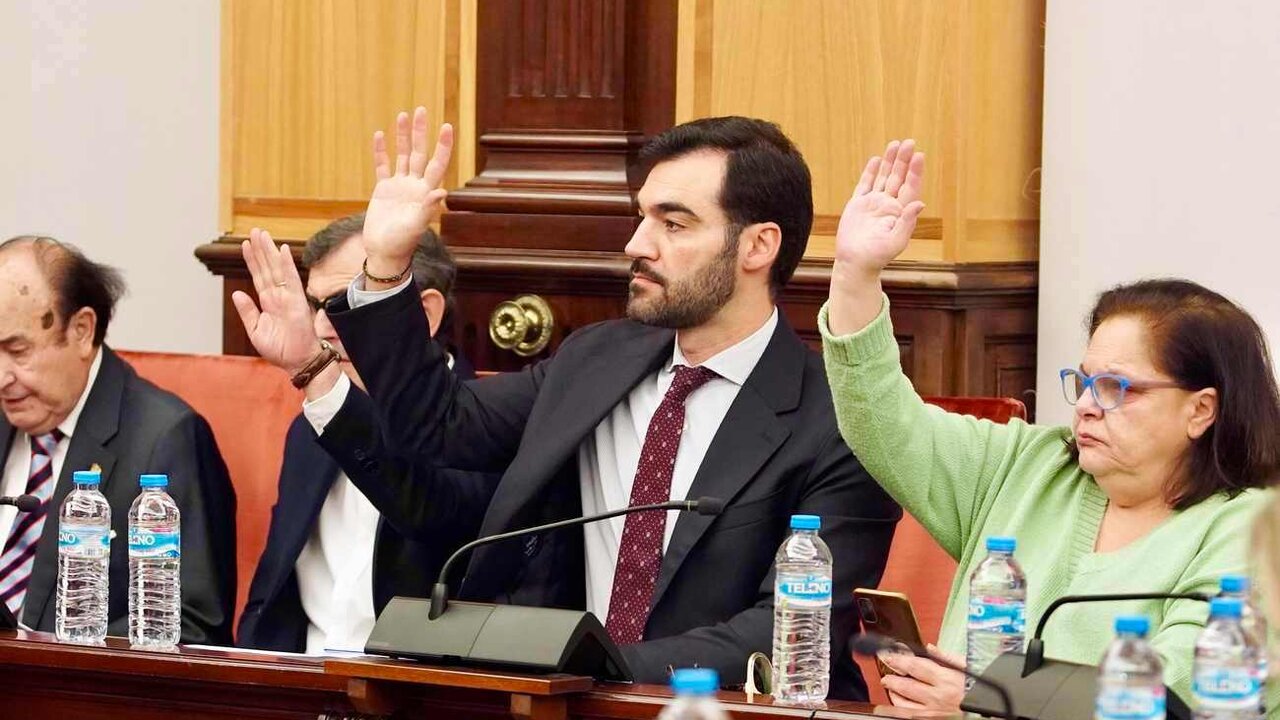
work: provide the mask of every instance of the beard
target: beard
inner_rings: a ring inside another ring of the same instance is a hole
[[[722,250],[703,267],[689,277],[673,281],[653,271],[645,260],[637,259],[632,263],[631,276],[640,275],[655,282],[660,288],[654,290],[637,292],[635,284],[630,286],[626,311],[628,318],[647,325],[678,330],[697,326],[706,322],[727,303],[734,293],[736,285],[735,267],[738,247],[736,232],[732,242],[727,242]]]

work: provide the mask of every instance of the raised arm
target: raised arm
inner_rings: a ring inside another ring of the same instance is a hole
[[[905,249],[924,204],[919,200],[925,160],[909,141],[890,143],[883,158],[871,158],[840,219],[830,298],[819,319],[827,371],[842,436],[873,477],[926,528],[953,557],[959,557],[970,540],[971,530],[991,489],[1007,475],[1019,446],[1028,436],[1027,425],[1004,426],[946,413],[923,402],[903,373],[881,280],[882,270]]]

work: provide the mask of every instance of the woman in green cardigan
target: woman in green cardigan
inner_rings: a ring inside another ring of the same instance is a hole
[[[1270,484],[1280,467],[1280,401],[1262,331],[1249,315],[1225,298],[1189,281],[1157,280],[1122,286],[1102,295],[1089,320],[1090,340],[1078,367],[1061,371],[1067,400],[1076,404],[1072,428],[1035,426],[1015,421],[1006,426],[949,413],[923,403],[903,373],[880,277],[883,269],[906,248],[919,213],[924,158],[910,141],[891,143],[883,157],[870,160],[839,222],[829,302],[819,315],[826,365],[842,435],[870,473],[959,562],[939,640],[940,649],[961,662],[965,647],[969,574],[984,557],[986,536],[1015,536],[1017,557],[1028,577],[1027,628],[1032,628],[1047,605],[1062,595],[1128,592],[1216,592],[1220,575],[1245,571],[1249,523],[1265,493],[1254,489]],[[1166,683],[1188,700],[1194,641],[1206,618],[1206,605],[1193,600],[1069,605],[1056,612],[1045,633],[1048,656],[1095,665],[1112,637],[1112,619],[1119,614],[1145,614],[1152,620],[1152,641],[1164,660]],[[963,694],[962,678],[927,659],[898,657],[890,661],[902,675],[883,681],[896,705],[955,710]]]

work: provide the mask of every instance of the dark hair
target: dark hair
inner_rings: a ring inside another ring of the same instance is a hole
[[[24,235],[11,238],[0,244],[0,253],[20,245],[31,246],[38,265],[42,271],[55,297],[57,318],[64,330],[68,319],[82,308],[90,308],[95,314],[96,320],[93,344],[96,348],[103,343],[116,304],[126,291],[126,285],[120,272],[114,268],[90,260],[76,247],[47,236]]]
[[[453,291],[457,271],[455,262],[450,252],[435,232],[429,228],[419,237],[412,261],[412,273],[415,285],[420,292],[433,288],[443,295],[446,301],[445,310],[440,326],[440,332],[447,333],[451,328],[455,303]],[[302,263],[305,268],[311,268],[353,236],[362,232],[365,217],[364,213],[357,213],[334,221],[313,235],[304,245],[302,253]]]
[[[1217,418],[1207,431],[1193,443],[1186,480],[1180,486],[1167,488],[1171,507],[1181,511],[1221,491],[1233,496],[1247,488],[1272,485],[1280,468],[1280,399],[1264,332],[1247,312],[1221,295],[1195,283],[1178,279],[1151,279],[1115,287],[1101,294],[1088,320],[1090,337],[1107,319],[1130,315],[1145,323],[1151,338],[1150,354],[1156,366],[1187,390],[1215,388],[1218,395]]]
[[[653,137],[641,150],[640,157],[650,166],[703,150],[720,151],[727,155],[727,164],[718,202],[736,231],[729,240],[734,240],[744,226],[761,222],[776,222],[781,230],[781,243],[777,257],[770,271],[770,287],[775,294],[789,281],[805,252],[813,220],[812,182],[809,170],[800,152],[776,124],[762,120],[736,116],[698,119],[678,125]]]

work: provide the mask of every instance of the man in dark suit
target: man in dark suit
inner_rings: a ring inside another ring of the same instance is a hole
[[[239,646],[295,652],[319,653],[327,649],[362,651],[377,614],[395,595],[420,596],[427,595],[445,558],[462,543],[475,537],[481,514],[443,526],[421,527],[410,525],[403,534],[385,520],[317,441],[316,432],[301,413],[288,430],[278,492],[266,545],[257,567],[235,639]],[[365,216],[358,214],[335,221],[308,240],[301,257],[308,270],[307,295],[314,310],[316,334],[336,348],[341,368],[358,388],[363,386],[323,308],[323,301],[344,290],[360,271],[365,257],[360,235]],[[413,258],[416,298],[433,337],[447,350],[447,363],[461,380],[474,378],[474,369],[450,341],[453,315],[452,289],[456,270],[453,259],[435,233],[429,230],[421,235]],[[455,473],[450,482],[475,486],[475,492],[487,495],[498,480],[497,474]]]
[[[627,319],[593,325],[566,337],[553,358],[516,373],[464,383],[451,376],[416,306],[407,280],[412,236],[426,226],[445,191],[439,188],[453,140],[446,125],[428,161],[426,110],[419,108],[411,122],[403,113],[397,121],[397,158],[392,165],[381,134],[375,137],[376,186],[364,226],[365,272],[327,309],[370,393],[352,393],[299,319],[302,302],[292,261],[259,232],[244,252],[263,305],[261,313],[244,293],[233,298],[261,355],[299,374],[324,445],[341,463],[364,465],[370,476],[417,453],[449,467],[506,471],[486,510],[480,535],[670,498],[716,496],[728,503],[719,517],[648,513],[476,551],[459,593],[478,600],[588,609],[601,618],[639,681],[664,682],[668,666],[714,666],[727,684],[741,683],[749,654],[770,651],[774,600],[773,560],[793,514],[819,514],[834,557],[831,696],[865,699],[866,687],[849,654],[848,639],[858,626],[850,592],[878,583],[900,511],[860,466],[839,435],[822,364],[780,315],[774,301],[803,256],[813,217],[809,169],[791,142],[771,123],[743,118],[715,118],[684,124],[655,137],[643,152],[652,167],[637,199],[642,220],[625,251],[633,261]],[[460,495],[443,476],[420,468],[410,475],[381,474],[400,488],[381,490],[382,504],[456,506]],[[447,514],[423,510],[423,522],[448,522]]]
[[[0,399],[3,403],[0,437],[5,451],[1,495],[34,494],[44,502],[35,512],[18,514],[15,508],[0,507],[0,525],[7,539],[0,565],[0,597],[26,626],[43,631],[54,631],[58,543],[58,510],[72,487],[72,471],[98,468],[101,472],[100,489],[110,503],[114,533],[109,564],[108,634],[127,636],[128,590],[127,516],[142,474],[165,473],[182,517],[182,642],[230,644],[236,583],[235,550],[235,494],[208,423],[180,399],[142,379],[103,342],[123,281],[114,270],[90,261],[73,248],[46,237],[22,236],[0,243]]]

